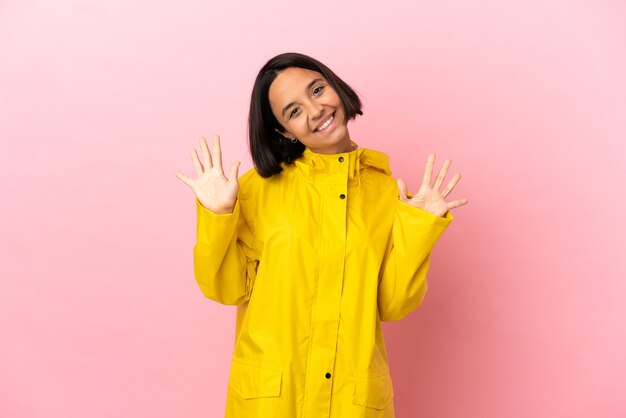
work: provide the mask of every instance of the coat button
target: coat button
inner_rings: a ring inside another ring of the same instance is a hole
[[[331,378],[331,373],[326,373],[325,376],[328,380],[329,379]]]
[[[346,197],[346,195],[344,194],[340,194],[340,199],[345,199]]]
[[[338,158],[339,162],[343,162],[344,161],[344,157],[342,156],[341,156]]]

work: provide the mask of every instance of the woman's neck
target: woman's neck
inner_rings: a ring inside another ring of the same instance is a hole
[[[358,145],[349,138],[347,138],[347,141],[343,141],[335,146],[334,147],[316,148],[309,148],[312,152],[320,154],[336,154],[350,152],[358,148]]]

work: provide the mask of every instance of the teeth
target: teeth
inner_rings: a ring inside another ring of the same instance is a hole
[[[317,131],[321,131],[325,129],[332,121],[334,119],[334,115],[331,115],[327,121],[317,129]]]

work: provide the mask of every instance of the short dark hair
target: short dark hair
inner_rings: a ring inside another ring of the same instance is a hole
[[[296,67],[311,70],[321,73],[338,95],[344,108],[346,121],[353,119],[358,115],[363,115],[361,101],[355,91],[324,64],[313,58],[303,54],[291,52],[277,55],[269,60],[260,70],[256,78],[252,92],[248,123],[248,133],[250,150],[253,161],[257,171],[262,177],[269,177],[282,171],[281,163],[290,164],[302,155],[305,147],[299,140],[295,143],[283,136],[277,133],[275,128],[284,133],[284,129],[272,113],[269,98],[269,89],[272,83],[280,72],[290,67]]]

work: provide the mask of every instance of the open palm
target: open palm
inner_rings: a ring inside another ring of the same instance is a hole
[[[433,185],[430,186],[435,159],[435,154],[431,153],[428,158],[426,165],[422,182],[417,193],[409,198],[409,194],[405,183],[402,179],[398,179],[399,197],[404,202],[438,216],[443,216],[449,210],[467,204],[468,200],[467,198],[446,202],[445,199],[459,181],[461,176],[457,173],[448,184],[443,191],[439,190],[442,184],[448,169],[451,164],[451,160],[447,159],[444,162]]]
[[[209,151],[208,146],[205,138],[200,138],[200,147],[202,154],[202,160],[201,162],[195,149],[191,149],[191,156],[195,166],[198,176],[197,180],[193,180],[185,176],[181,172],[176,172],[176,176],[182,181],[193,189],[199,202],[206,208],[217,214],[232,213],[235,205],[239,188],[238,179],[238,171],[240,164],[239,160],[232,164],[229,175],[230,179],[225,176],[222,165],[221,150],[219,136],[215,135],[213,138],[213,155]]]

